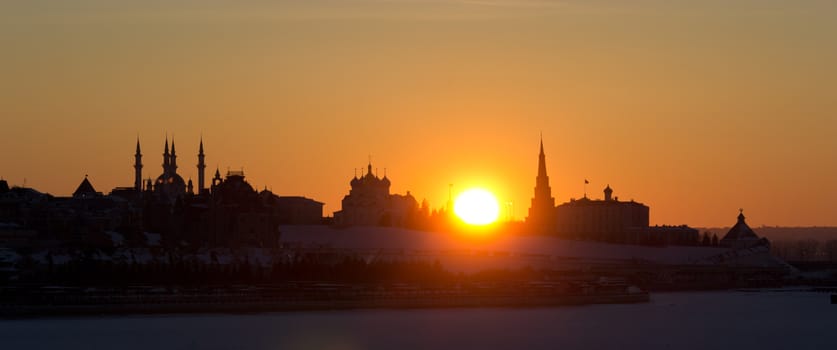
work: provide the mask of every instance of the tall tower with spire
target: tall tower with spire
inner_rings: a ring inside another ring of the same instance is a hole
[[[546,233],[554,230],[555,222],[555,200],[552,196],[545,164],[545,155],[541,136],[538,169],[538,173],[536,179],[536,185],[534,189],[534,194],[526,221],[531,227]]]
[[[166,135],[165,144],[165,145],[163,157],[163,165],[162,165],[164,173],[168,173],[169,172],[170,164],[170,158],[169,147],[168,138]]]
[[[197,170],[198,168],[198,188],[197,193],[200,194],[204,191],[205,185],[205,167],[206,169],[205,161],[205,157],[202,139],[201,137],[199,148]]]
[[[135,191],[139,194],[142,190],[142,183],[143,185],[142,176],[142,168],[143,166],[141,162],[142,155],[141,152],[139,138],[137,138],[135,158],[135,166],[134,164],[135,172]]]
[[[169,163],[171,173],[176,173],[177,167],[176,158],[177,158],[176,154],[174,137],[172,137],[171,147],[171,151]]]

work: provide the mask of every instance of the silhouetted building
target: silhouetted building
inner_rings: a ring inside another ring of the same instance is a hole
[[[178,172],[176,147],[173,138],[170,149],[167,137],[164,147],[162,173],[153,181],[149,178],[142,187],[142,170],[140,146],[138,140],[135,157],[135,188],[118,187],[111,192],[113,196],[141,203],[142,230],[161,235],[164,244],[187,244],[233,247],[243,245],[269,247],[278,244],[278,231],[279,217],[278,204],[270,201],[262,201],[258,193],[245,180],[243,171],[229,171],[224,179],[217,168],[211,188],[205,188],[205,170],[206,166],[203,139],[200,140],[197,158],[198,182],[196,189],[191,179],[186,182]]]
[[[555,229],[555,200],[552,196],[546,169],[545,160],[545,155],[541,138],[538,166],[538,174],[536,178],[536,185],[534,189],[534,197],[532,198],[526,222],[531,230],[540,233],[552,233]]]
[[[342,201],[342,210],[333,213],[336,226],[394,226],[403,227],[410,226],[412,219],[418,215],[418,203],[408,191],[406,195],[390,194],[390,181],[385,174],[383,178],[379,178],[372,173],[371,162],[368,166],[366,175],[361,174],[359,179],[356,175],[350,182],[351,190]]]
[[[586,197],[559,205],[556,209],[556,228],[559,236],[572,239],[583,239],[616,242],[629,242],[638,238],[631,237],[642,235],[649,225],[649,207],[634,201],[624,202],[612,197],[612,189],[608,186],[604,189],[605,200],[592,200]]]
[[[323,203],[303,197],[278,197],[268,191],[256,192],[246,180],[243,171],[229,171],[224,179],[217,169],[210,189],[206,188],[204,171],[206,167],[204,145],[201,139],[197,156],[198,181],[195,187],[191,179],[185,181],[177,172],[178,167],[176,147],[173,138],[170,145],[167,137],[164,146],[162,172],[156,179],[147,178],[143,181],[141,145],[137,139],[134,157],[134,185],[129,187],[116,187],[106,196],[96,190],[86,175],[71,197],[54,197],[31,189],[15,187],[10,189],[5,181],[0,182],[0,241],[16,245],[23,244],[36,232],[38,242],[55,242],[54,245],[95,247],[114,243],[109,237],[121,237],[128,242],[143,242],[149,235],[158,237],[158,244],[171,247],[236,247],[243,246],[276,247],[279,242],[279,224],[321,224]],[[402,197],[394,196],[393,203]]]
[[[323,203],[305,197],[297,196],[281,196],[276,198],[276,201],[279,214],[279,220],[281,224],[298,225],[317,225],[323,222]]]
[[[158,199],[169,204],[174,204],[176,200],[182,197],[186,192],[186,183],[182,177],[177,172],[177,158],[174,140],[172,138],[171,149],[171,153],[169,153],[169,146],[168,139],[166,139],[163,157],[163,173],[156,178],[153,190]]]
[[[225,179],[221,180],[216,180],[206,205],[195,206],[195,208],[206,208],[201,215],[194,217],[200,222],[190,222],[191,226],[198,228],[203,227],[194,234],[200,235],[192,239],[208,241],[213,245],[232,247],[244,245],[266,247],[275,247],[279,241],[279,218],[275,206],[264,202],[260,196],[245,179],[244,171],[229,171]]]
[[[746,248],[759,245],[767,245],[769,248],[769,241],[765,238],[759,238],[753,230],[749,227],[745,221],[742,208],[737,218],[737,222],[718,243],[722,246],[737,249]]]
[[[77,188],[73,193],[73,198],[88,198],[97,197],[103,195],[99,192],[97,192],[89,181],[87,175],[83,180]]]
[[[663,225],[661,226],[652,226],[647,228],[646,234],[636,235],[628,235],[628,243],[638,243],[660,245],[700,245],[700,234],[698,230],[685,225],[674,226]]]

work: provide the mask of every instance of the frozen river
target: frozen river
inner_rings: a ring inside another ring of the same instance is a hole
[[[60,318],[0,321],[0,349],[452,349],[812,349],[837,349],[837,305],[830,305],[828,293],[786,292],[731,292],[655,293],[648,304],[578,306],[550,308],[503,308],[339,311],[228,315],[191,315]]]

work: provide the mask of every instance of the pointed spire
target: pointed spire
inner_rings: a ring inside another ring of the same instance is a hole
[[[169,149],[168,136],[166,133],[165,145],[163,157],[163,169],[164,173],[168,173],[169,171],[170,157]]]
[[[168,171],[171,173],[176,173],[177,167],[177,158],[176,153],[174,136],[172,136],[171,143],[171,151],[169,163],[170,170]]]
[[[743,208],[741,208],[739,209],[740,213],[739,216],[737,218],[739,223],[744,223],[745,219],[745,216],[743,214]]]
[[[549,185],[549,178],[547,174],[542,134],[540,135],[539,146],[538,169],[536,180],[536,184],[534,188],[534,194],[526,221],[533,224],[541,230],[552,230],[549,228],[553,224],[554,198],[551,193],[551,189]]]
[[[205,167],[206,169],[205,161],[205,157],[202,138],[202,135],[201,135],[199,147],[198,162],[197,166],[198,172],[198,194],[200,194],[204,191],[205,185]]]
[[[540,144],[539,158],[538,169],[538,175],[539,179],[541,177],[546,178],[547,176],[546,168],[545,163],[545,155],[544,151],[542,138],[541,137]]]
[[[140,192],[142,189],[143,182],[142,179],[142,167],[143,167],[141,159],[143,158],[141,153],[139,137],[137,136],[136,150],[135,157],[135,162],[134,166],[135,170],[135,183],[134,185],[135,191]]]

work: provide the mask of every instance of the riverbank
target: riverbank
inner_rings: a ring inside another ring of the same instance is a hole
[[[213,290],[175,290],[145,289],[138,293],[123,289],[109,290],[49,288],[25,291],[6,292],[0,303],[0,317],[5,318],[99,315],[216,313],[246,313],[333,310],[368,309],[423,309],[427,308],[548,307],[571,305],[636,303],[648,302],[650,298],[648,293],[635,287],[623,286],[610,286],[596,290],[591,288],[577,291],[570,291],[550,285],[527,286],[528,288],[511,289],[495,287],[446,289],[400,286],[393,288],[361,288],[352,285],[319,284],[302,287],[266,288],[249,287],[223,291]]]

